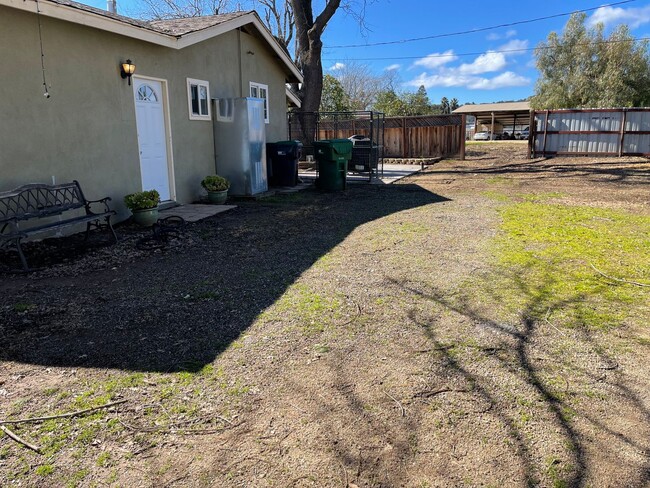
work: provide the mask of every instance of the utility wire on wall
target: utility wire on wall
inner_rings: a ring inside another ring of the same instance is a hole
[[[42,34],[41,17],[40,7],[39,4],[39,0],[35,0],[36,2],[37,17],[38,23],[38,28],[40,51],[43,86],[43,96],[49,100],[50,96],[46,79],[46,73],[44,61],[44,54]]]
[[[575,14],[576,13],[583,13],[593,11],[601,8],[627,4],[637,0],[622,0],[622,1],[606,4],[594,7],[540,17],[491,26],[456,32],[432,35],[428,36],[390,41],[377,42],[373,43],[359,44],[323,46],[330,49],[341,48],[362,48],[374,46],[379,46],[406,43],[432,39],[456,36],[471,34],[491,30],[536,22]]]

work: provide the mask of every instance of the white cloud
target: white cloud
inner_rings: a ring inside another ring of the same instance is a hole
[[[452,71],[443,73],[430,75],[423,73],[412,80],[407,82],[406,85],[416,87],[423,85],[428,89],[434,87],[463,87],[474,90],[492,90],[496,89],[530,85],[531,79],[516,74],[510,71],[505,72],[495,77],[491,78],[459,74]]]
[[[344,63],[338,62],[329,68],[330,71],[335,71],[340,70],[346,67],[346,66]]]
[[[487,40],[492,41],[503,39],[507,39],[513,37],[517,35],[517,31],[513,29],[507,31],[507,32],[503,34],[494,32],[487,35],[486,38]]]
[[[467,85],[467,88],[472,89],[479,89],[490,90],[510,87],[525,86],[530,83],[530,79],[519,75],[511,71],[507,71],[491,79],[481,78],[474,80]]]
[[[526,49],[528,49],[529,45],[529,40],[512,39],[498,48],[499,51],[515,51],[513,52],[509,52],[503,53],[506,55],[519,55],[524,54]]]
[[[449,50],[442,53],[434,53],[430,54],[423,58],[417,60],[413,63],[413,67],[417,66],[421,66],[426,68],[433,69],[437,68],[455,60],[459,58],[455,54],[454,56],[453,50]]]
[[[490,72],[498,71],[504,68],[507,63],[504,54],[491,51],[489,51],[479,56],[471,63],[463,63],[458,68],[458,72],[462,74],[473,75]]]
[[[401,68],[401,64],[393,64],[384,68],[385,71],[393,71],[398,70]]]
[[[611,25],[620,24],[628,24],[632,30],[646,23],[650,22],[650,5],[643,7],[626,9],[619,7],[604,6],[597,9],[587,21],[587,25],[594,26],[598,23],[603,23],[606,27]]]

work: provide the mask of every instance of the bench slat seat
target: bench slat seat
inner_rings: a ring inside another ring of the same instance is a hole
[[[30,271],[21,247],[21,239],[55,229],[67,227],[86,223],[86,241],[92,228],[106,228],[110,230],[116,242],[118,240],[110,220],[111,216],[117,214],[108,205],[110,198],[92,201],[86,200],[78,181],[57,185],[29,184],[8,192],[0,192],[0,249],[5,248],[12,249],[18,252],[24,271]],[[39,225],[24,227],[21,223],[38,219],[60,215],[77,209],[85,209],[85,215],[79,215]],[[103,205],[102,209],[92,210],[99,204]]]
[[[112,211],[103,213],[90,215],[85,215],[64,220],[27,228],[19,228],[16,232],[3,235],[3,238],[8,237],[14,237],[21,236],[26,237],[46,232],[53,229],[67,227],[94,221],[100,218],[113,215]]]

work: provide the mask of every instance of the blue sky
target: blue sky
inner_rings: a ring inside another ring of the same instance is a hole
[[[650,37],[650,0],[635,0],[619,6],[599,7],[617,1],[577,0],[496,1],[394,0],[369,0],[365,18],[367,29],[362,30],[354,17],[342,11],[338,12],[327,27],[324,37],[323,65],[327,73],[336,74],[336,69],[344,64],[356,63],[367,64],[377,75],[389,69],[395,71],[402,90],[415,91],[421,85],[425,86],[431,100],[437,102],[441,97],[456,98],[462,103],[473,102],[478,103],[525,98],[533,94],[537,74],[532,51],[496,52],[533,48],[552,31],[561,31],[569,16],[463,35],[380,46],[365,46],[357,48],[336,46],[376,43],[464,31],[558,14],[575,10],[601,7],[588,13],[590,23],[604,22],[608,30],[621,23],[627,23],[635,37]],[[142,8],[137,0],[118,0],[119,12],[128,15],[133,15]],[[105,9],[105,0],[83,0],[88,4]],[[323,0],[314,0],[314,9],[322,8]],[[360,4],[363,0],[350,0],[352,4]]]

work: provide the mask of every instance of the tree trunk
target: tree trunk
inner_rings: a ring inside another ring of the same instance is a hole
[[[314,19],[311,0],[290,0],[294,15],[296,31],[296,60],[303,73],[304,79],[300,93],[302,97],[302,112],[316,112],[319,108],[322,94],[323,82],[323,73],[321,57],[322,49],[322,42],[321,38],[326,25],[340,6],[341,0],[328,0],[322,12]]]

